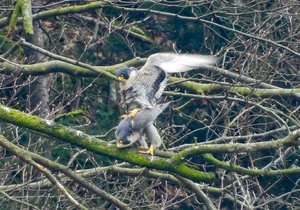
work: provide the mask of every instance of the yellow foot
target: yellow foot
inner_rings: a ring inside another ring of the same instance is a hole
[[[154,149],[155,149],[153,145],[151,145],[149,149],[145,151],[143,150],[139,150],[140,153],[145,154],[149,154],[153,156],[154,156]]]
[[[141,110],[139,109],[134,109],[129,112],[129,113],[131,117],[133,117]]]
[[[121,119],[124,119],[128,116],[125,114],[123,115],[121,115]]]

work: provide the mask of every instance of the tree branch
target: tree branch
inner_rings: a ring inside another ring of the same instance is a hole
[[[239,86],[219,84],[203,84],[191,81],[187,81],[183,78],[179,78],[171,77],[169,82],[176,82],[176,86],[182,87],[196,93],[200,94],[204,94],[220,93],[224,92],[229,93],[236,93],[245,96],[251,96],[267,98],[274,97],[278,96],[289,97],[293,95],[297,96],[300,95],[300,89],[286,89],[278,88],[278,87],[270,89],[270,86],[268,89],[252,88]]]
[[[262,37],[247,33],[231,28],[225,26],[212,21],[207,20],[197,17],[192,17],[180,15],[174,13],[164,12],[156,10],[139,8],[130,8],[114,6],[113,8],[123,11],[143,13],[149,13],[164,16],[171,17],[175,17],[184,20],[192,21],[196,21],[210,25],[216,26],[216,27],[224,29],[228,31],[242,35],[246,37],[251,38],[268,43],[274,46],[284,49],[297,56],[300,57],[300,53],[295,51],[288,47],[271,40],[263,38]]]
[[[142,166],[175,173],[189,179],[197,182],[206,181],[210,181],[216,179],[216,174],[203,172],[192,168],[190,168],[183,163],[177,164],[173,164],[162,158],[155,157],[154,159],[149,159],[141,154],[132,149],[119,149],[115,146],[101,140],[92,137],[82,132],[65,127],[48,120],[44,120],[36,116],[30,115],[8,107],[0,105],[0,120],[20,126],[39,133],[40,135],[49,136],[61,141],[75,145],[96,153],[125,161]]]
[[[0,190],[0,194],[1,194],[6,198],[12,201],[13,202],[19,203],[23,205],[27,206],[33,209],[39,210],[39,208],[29,203],[16,199],[10,196],[6,193]]]
[[[241,144],[243,143],[225,144],[216,144],[196,146],[186,149],[176,154],[171,159],[175,162],[181,161],[185,159],[190,156],[202,154],[207,153],[235,153],[250,152],[263,150],[268,149],[275,149],[286,146],[299,146],[300,144],[300,129],[299,129],[292,132],[287,136],[284,138],[272,141],[267,142],[247,143]]]
[[[77,208],[87,210],[87,208],[81,204],[75,199],[70,194],[56,178],[45,168],[41,165],[34,161],[31,156],[30,157],[26,151],[12,144],[3,137],[5,136],[0,135],[0,145],[4,148],[6,149],[25,162],[33,166],[44,174],[53,185],[56,186],[59,191],[68,198],[69,201],[74,204]]]
[[[26,158],[31,160],[32,161],[36,162],[36,164],[40,164],[54,171],[58,171],[61,172],[72,179],[77,183],[83,187],[87,188],[89,190],[102,198],[112,203],[118,207],[122,209],[132,209],[127,206],[127,205],[111,195],[91,184],[83,178],[75,173],[71,170],[64,166],[58,163],[54,162],[35,153],[30,152],[23,149],[11,143],[7,140],[6,140],[4,136],[0,135],[0,145],[18,157],[22,158],[22,159]],[[53,179],[48,179],[52,182],[53,182]],[[61,187],[61,183],[59,186]]]
[[[283,175],[300,174],[300,168],[291,168],[279,170],[266,170],[248,169],[234,164],[223,162],[225,161],[221,161],[213,157],[213,155],[209,154],[203,154],[202,157],[207,161],[219,167],[230,171],[231,172],[235,172],[246,175],[253,176],[276,176]]]
[[[138,66],[144,63],[144,59],[139,58],[135,58],[115,65],[107,66],[93,66],[94,69],[97,69],[97,72],[91,71],[86,68],[82,67],[58,60],[56,60],[40,63],[24,65],[20,65],[16,66],[11,63],[6,62],[0,63],[0,67],[2,68],[0,72],[7,74],[14,74],[31,75],[35,76],[48,74],[51,73],[58,73],[58,72],[67,74],[79,77],[95,77],[100,76],[98,72],[102,71],[106,71],[109,73],[114,73],[118,69],[122,67],[129,66]]]
[[[25,41],[24,39],[21,39],[20,44],[22,46],[29,48],[42,54],[50,57],[56,59],[69,63],[75,65],[85,68],[98,74],[99,75],[103,74],[105,76],[113,80],[114,80],[118,81],[117,77],[114,75],[108,72],[101,69],[97,69],[91,65],[74,60],[73,59],[62,56],[57,55],[37,46]]]
[[[189,189],[193,192],[195,192],[196,196],[204,203],[205,207],[209,210],[216,210],[216,208],[212,202],[205,194],[196,184],[189,180],[177,175],[174,175],[182,184],[183,185],[188,189]]]

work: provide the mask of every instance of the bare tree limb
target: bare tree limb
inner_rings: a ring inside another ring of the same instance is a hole
[[[215,210],[217,209],[209,198],[196,184],[191,181],[180,176],[174,174],[174,175],[185,187],[189,189],[196,194],[197,198],[198,198],[204,203],[205,207],[209,210]]]
[[[156,158],[153,160],[149,159],[141,154],[136,153],[133,149],[118,149],[115,145],[111,145],[101,140],[92,137],[82,132],[67,128],[61,125],[57,124],[52,121],[42,119],[36,116],[30,115],[2,105],[0,105],[0,120],[14,124],[28,129],[39,133],[45,136],[51,136],[51,137],[83,148],[93,152],[111,157],[125,161],[142,166],[153,168],[160,170],[173,172],[195,181],[207,181],[216,179],[216,174],[203,172],[189,167],[183,163],[179,164],[172,164],[167,160],[160,158]]]
[[[45,168],[44,167],[50,168],[52,170],[61,172],[75,181],[82,186],[88,189],[97,195],[110,202],[122,209],[132,209],[127,206],[127,205],[111,195],[91,184],[85,180],[80,176],[77,175],[72,171],[66,167],[58,163],[53,162],[39,155],[25,150],[11,143],[7,140],[6,140],[4,136],[0,135],[0,145],[13,153],[18,157],[22,158],[25,161],[30,161],[30,164],[34,164],[35,168],[37,165],[39,170],[41,170],[46,171],[46,175],[49,180],[51,183],[55,183],[63,192],[65,192],[63,187],[49,171]],[[72,199],[71,196],[70,199]]]
[[[27,203],[23,201],[16,199],[12,197],[6,193],[0,190],[0,194],[4,195],[2,196],[12,201],[13,202],[19,203],[25,206],[27,206],[31,208],[39,210],[39,208],[29,203]]]
[[[54,186],[56,186],[59,191],[68,198],[70,202],[74,204],[77,208],[87,210],[87,208],[81,204],[75,199],[73,197],[64,187],[48,170],[49,169],[45,168],[41,165],[34,161],[31,157],[26,154],[25,150],[22,149],[12,144],[8,141],[1,135],[0,136],[0,142],[1,146],[8,150],[21,159],[25,162],[33,166],[45,174],[45,175]]]

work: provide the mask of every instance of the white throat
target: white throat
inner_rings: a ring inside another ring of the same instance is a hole
[[[125,90],[131,87],[132,85],[132,83],[133,85],[135,81],[137,76],[137,71],[131,71],[129,75],[129,79],[126,80],[122,85],[122,89],[126,89]]]

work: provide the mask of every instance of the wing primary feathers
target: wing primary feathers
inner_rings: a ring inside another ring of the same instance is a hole
[[[159,67],[168,73],[174,73],[185,72],[190,70],[199,68],[204,67],[208,65],[212,65],[216,64],[217,60],[217,57],[213,56],[206,55],[186,54],[179,55],[181,54],[174,55],[170,54],[171,59],[165,62],[159,63]]]
[[[166,86],[167,80],[167,76],[166,72],[159,68],[160,67],[154,67],[158,69],[158,73],[151,87],[151,92],[150,90],[147,94],[147,98],[152,102],[150,103],[154,105],[161,96]]]

